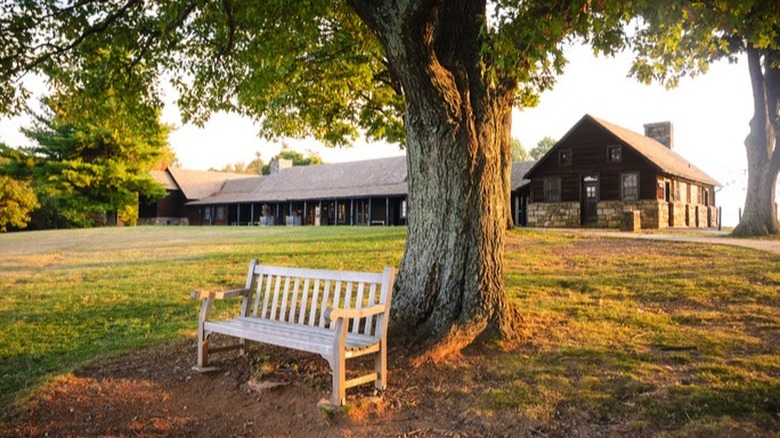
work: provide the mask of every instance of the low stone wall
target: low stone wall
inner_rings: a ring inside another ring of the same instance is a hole
[[[709,218],[709,226],[712,228],[716,228],[719,226],[718,209],[716,206],[709,206],[707,207]]]
[[[139,218],[137,224],[140,225],[183,225],[185,226],[189,224],[188,218],[184,217],[157,217],[155,218]]]
[[[676,228],[687,227],[688,225],[686,222],[686,215],[687,205],[682,203],[670,203],[669,207],[671,210],[671,221],[670,226]]]
[[[640,200],[638,201],[602,201],[597,204],[598,218],[597,226],[601,228],[620,228],[625,218],[624,213],[634,211],[640,211],[641,229],[655,229],[697,227],[697,222],[699,228],[718,227],[718,209],[714,206],[708,206],[651,200]],[[533,203],[528,206],[528,227],[549,227],[553,228],[570,227],[579,227],[581,223],[580,202],[565,202],[561,203]]]
[[[580,202],[562,202],[560,203],[533,203],[528,205],[528,218],[527,223],[528,227],[543,227],[547,228],[578,227],[580,224]]]
[[[604,228],[619,228],[624,218],[624,212],[639,211],[641,219],[641,228],[646,229],[654,229],[665,228],[668,223],[668,208],[666,203],[653,200],[641,200],[637,201],[602,201],[597,204],[598,218],[598,226]]]

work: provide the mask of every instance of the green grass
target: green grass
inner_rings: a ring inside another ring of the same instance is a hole
[[[631,422],[633,432],[671,430],[683,435],[707,434],[713,428],[739,425],[738,434],[780,429],[780,257],[761,252],[722,246],[587,238],[522,231],[508,241],[506,279],[509,294],[524,311],[528,342],[520,355],[498,356],[489,367],[501,382],[483,398],[485,408],[507,407],[545,422],[568,415],[584,415],[607,422]]]
[[[32,390],[54,376],[67,372],[91,359],[113,355],[195,332],[198,304],[189,299],[189,292],[196,289],[219,290],[243,285],[249,258],[257,258],[263,263],[306,267],[380,271],[386,265],[398,266],[403,249],[405,228],[297,228],[171,227],[167,228],[139,227],[31,232],[0,235],[0,406],[25,397]]]
[[[525,341],[516,351],[479,357],[479,369],[465,381],[484,377],[491,384],[477,399],[474,414],[508,411],[548,424],[575,417],[596,423],[626,425],[628,434],[661,433],[688,436],[704,436],[727,430],[739,435],[780,432],[780,256],[727,246],[600,238],[564,233],[513,231],[508,236],[505,277],[509,297],[522,310]],[[0,236],[0,405],[22,400],[41,384],[92,360],[194,333],[198,304],[188,298],[193,289],[224,289],[242,284],[248,259],[255,257],[266,263],[340,269],[379,270],[386,264],[397,266],[402,255],[406,231],[402,228],[357,228],[139,227],[17,233]]]

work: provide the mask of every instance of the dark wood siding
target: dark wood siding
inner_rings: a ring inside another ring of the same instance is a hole
[[[544,188],[543,181],[546,176],[560,176],[562,180],[562,202],[579,202],[581,198],[581,182],[583,177],[589,175],[599,175],[600,200],[621,200],[620,182],[622,173],[639,172],[640,199],[656,199],[658,195],[657,189],[658,169],[628,146],[600,127],[592,123],[583,123],[577,129],[560,142],[556,146],[537,167],[532,174],[531,193],[532,202],[543,202]],[[621,162],[609,162],[607,147],[621,145]],[[572,161],[570,165],[561,165],[559,161],[559,150],[572,150]]]

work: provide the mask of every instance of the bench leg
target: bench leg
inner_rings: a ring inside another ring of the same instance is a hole
[[[336,355],[332,364],[332,379],[333,385],[331,397],[331,403],[335,406],[340,406],[345,403],[346,393],[346,362],[345,353],[343,350],[339,350]]]
[[[213,302],[213,295],[203,300],[199,317],[198,328],[198,342],[197,365],[192,369],[199,372],[207,372],[215,370],[219,368],[208,366],[208,356],[209,352],[208,345],[208,335],[205,330],[205,322],[207,321]]]
[[[376,353],[374,360],[374,368],[375,372],[378,376],[377,380],[375,380],[375,388],[382,391],[386,389],[387,385],[387,354],[386,347],[383,343],[380,347],[380,351]]]
[[[198,334],[198,338],[197,365],[192,369],[196,371],[203,372],[210,371],[212,367],[208,367],[208,337],[203,329],[199,328]]]

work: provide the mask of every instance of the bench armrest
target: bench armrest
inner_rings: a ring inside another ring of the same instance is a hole
[[[199,300],[211,297],[214,299],[226,299],[235,297],[240,296],[246,296],[252,291],[249,289],[234,289],[234,290],[215,292],[193,291],[191,294],[191,298],[195,300]]]
[[[356,318],[363,318],[374,315],[384,313],[386,305],[382,304],[377,304],[377,305],[356,309],[332,308],[325,309],[325,318],[329,321],[333,321],[339,318],[353,319]]]

